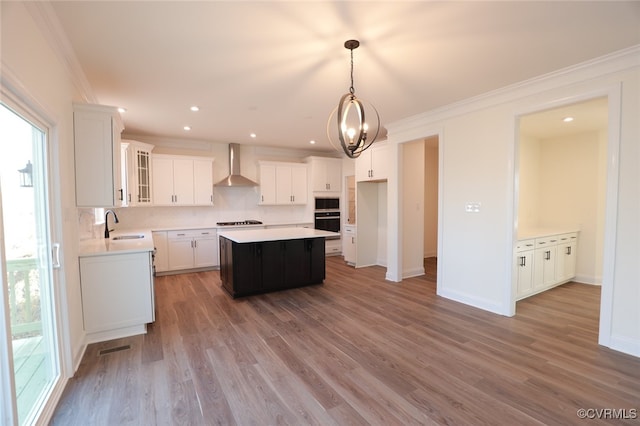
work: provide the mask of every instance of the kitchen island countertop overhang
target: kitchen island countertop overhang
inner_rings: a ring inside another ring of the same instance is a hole
[[[313,238],[331,238],[340,237],[340,233],[320,230],[309,228],[290,227],[290,228],[247,229],[218,231],[218,235],[237,243],[245,243],[286,240]]]

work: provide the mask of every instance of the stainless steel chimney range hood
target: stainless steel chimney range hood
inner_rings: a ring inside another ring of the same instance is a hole
[[[257,183],[245,177],[240,174],[240,145],[236,143],[229,143],[229,175],[214,185],[217,187],[250,187],[259,185]]]

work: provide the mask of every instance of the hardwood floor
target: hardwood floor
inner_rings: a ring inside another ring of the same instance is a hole
[[[373,267],[356,270],[343,264],[341,256],[328,258],[325,284],[234,300],[221,290],[218,271],[160,277],[156,279],[157,320],[146,335],[90,345],[75,377],[70,381],[53,419],[53,425],[362,425],[450,424],[455,425],[506,425],[639,424],[632,411],[640,408],[640,360],[597,345],[600,287],[570,283],[518,303],[516,317],[506,318],[438,297],[435,290],[434,259],[426,261],[427,275],[393,284],[384,280],[385,268]],[[619,409],[607,418],[579,419],[577,409]],[[102,350],[126,348],[99,355]]]

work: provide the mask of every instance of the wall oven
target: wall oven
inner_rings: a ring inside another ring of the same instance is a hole
[[[340,205],[339,198],[315,198],[314,227],[316,229],[340,233],[341,228]],[[327,239],[338,239],[341,237],[337,236]]]

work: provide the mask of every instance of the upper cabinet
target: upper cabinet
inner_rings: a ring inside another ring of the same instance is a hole
[[[311,174],[312,190],[315,192],[341,192],[342,172],[342,160],[340,159],[317,157],[307,157],[306,161],[311,165]]]
[[[307,168],[307,164],[293,163],[267,162],[260,162],[260,204],[265,205],[302,205],[306,204],[308,199]]]
[[[124,190],[121,185],[120,158],[121,152],[120,135],[123,128],[116,108],[98,105],[82,104],[74,104],[74,143],[75,161],[76,205],[80,207],[121,207],[124,202]]]
[[[151,153],[154,147],[153,145],[131,140],[122,140],[122,185],[125,190],[125,195],[124,206],[136,206],[151,205],[152,201],[151,184]]]
[[[362,153],[355,161],[356,179],[358,182],[365,181],[382,181],[388,179],[388,168],[387,166],[389,149],[387,143],[374,143],[371,147],[364,151]]]
[[[189,205],[213,205],[213,159],[206,157],[189,157],[169,155],[159,155],[155,154],[152,158],[152,183],[153,205],[160,205],[182,206]]]

